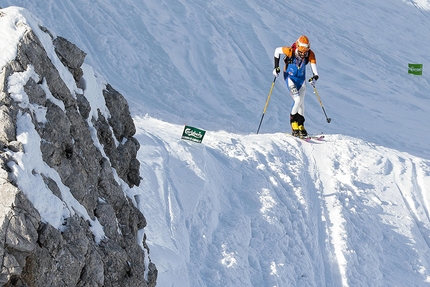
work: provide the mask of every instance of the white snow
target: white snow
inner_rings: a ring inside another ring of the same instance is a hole
[[[15,45],[25,31],[25,25],[15,23],[42,23],[55,35],[63,36],[88,53],[84,67],[87,92],[95,92],[106,81],[127,98],[136,124],[142,181],[141,186],[125,190],[146,217],[148,225],[144,230],[150,250],[149,256],[159,269],[158,286],[428,286],[430,282],[430,150],[428,146],[430,139],[430,58],[429,51],[430,1],[333,1],[295,2],[283,3],[272,1],[209,1],[123,0],[120,5],[115,1],[48,1],[2,0],[0,6],[15,5],[24,7],[35,16],[10,8],[1,10],[0,25],[0,68],[15,57]],[[312,133],[325,132],[325,141],[309,144],[285,135],[288,130],[288,113],[292,102],[281,79],[277,80],[260,132],[256,132],[273,78],[273,51],[278,46],[291,44],[300,34],[308,35],[316,55],[320,77],[317,87],[326,111],[332,122],[328,124],[318,101],[309,86],[306,101],[306,128]],[[40,160],[37,139],[25,115],[20,115],[19,134],[26,149],[24,154],[15,153],[14,173],[23,188],[42,170],[55,177]],[[53,204],[49,190],[41,188],[52,208],[33,201],[45,220],[57,226],[75,203],[71,200]],[[202,144],[180,140],[184,124],[208,130]],[[423,63],[423,76],[407,75],[407,63]],[[71,92],[78,91],[66,71],[62,71]],[[104,103],[95,98],[92,107],[104,108]],[[52,59],[48,40],[42,40]],[[26,134],[31,134],[31,145],[26,143]]]

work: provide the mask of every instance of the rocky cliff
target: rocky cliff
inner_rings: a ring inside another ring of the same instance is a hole
[[[85,53],[66,39],[54,35],[27,11],[16,7],[0,9],[0,28],[4,35],[16,36],[16,40],[0,41],[1,51],[15,51],[12,57],[0,65],[0,253],[1,257],[0,286],[156,286],[157,269],[150,259],[144,231],[146,221],[143,215],[136,207],[136,200],[129,191],[140,183],[139,161],[135,158],[140,145],[134,137],[135,127],[126,101],[123,96],[94,72],[92,68],[84,63]]]

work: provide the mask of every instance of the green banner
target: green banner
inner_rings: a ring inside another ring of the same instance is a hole
[[[181,139],[184,139],[196,142],[201,143],[206,132],[206,131],[196,128],[188,126],[185,126],[183,132]]]
[[[413,64],[409,63],[408,66],[408,72],[409,74],[418,75],[422,75],[423,65],[424,64]]]

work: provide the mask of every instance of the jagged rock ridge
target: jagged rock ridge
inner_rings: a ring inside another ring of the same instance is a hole
[[[3,286],[155,286],[157,274],[156,266],[150,261],[148,248],[145,242],[146,234],[137,232],[146,226],[146,220],[136,206],[136,199],[127,195],[126,190],[140,184],[139,161],[135,158],[140,145],[134,137],[135,127],[129,111],[127,102],[121,94],[107,83],[100,93],[104,99],[105,109],[96,109],[90,104],[98,94],[92,94],[93,89],[87,89],[88,82],[83,67],[86,54],[63,37],[55,37],[44,27],[32,27],[28,22],[16,21],[17,26],[26,27],[18,46],[16,58],[3,67],[0,73],[0,166],[0,219],[0,251],[2,255],[0,282]],[[62,202],[62,207],[55,212],[61,215],[52,220],[51,210],[38,210],[43,194],[47,194],[55,201]],[[19,13],[27,17],[33,17],[24,9],[9,8],[1,10],[0,17],[7,17],[9,13]],[[55,50],[55,57],[48,52],[38,35],[48,35]],[[41,166],[24,167],[25,158],[40,156]],[[35,130],[26,139],[22,129],[23,124]],[[22,87],[16,87],[15,77],[28,79]],[[34,186],[20,184],[24,175],[34,182]],[[63,78],[67,72],[76,87],[72,88],[69,80]],[[37,182],[42,182],[44,186],[41,190]]]

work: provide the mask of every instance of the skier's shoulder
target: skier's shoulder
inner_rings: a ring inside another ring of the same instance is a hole
[[[311,49],[309,49],[308,60],[308,62],[312,63],[316,63],[316,57],[314,51]]]
[[[291,57],[293,55],[293,51],[291,47],[289,46],[280,46],[275,49],[275,53],[274,53],[276,58],[279,58],[279,55],[283,54],[287,56],[287,57]]]
[[[292,46],[283,46],[282,49],[283,54],[287,56],[287,57],[291,57],[293,54],[294,50]]]

